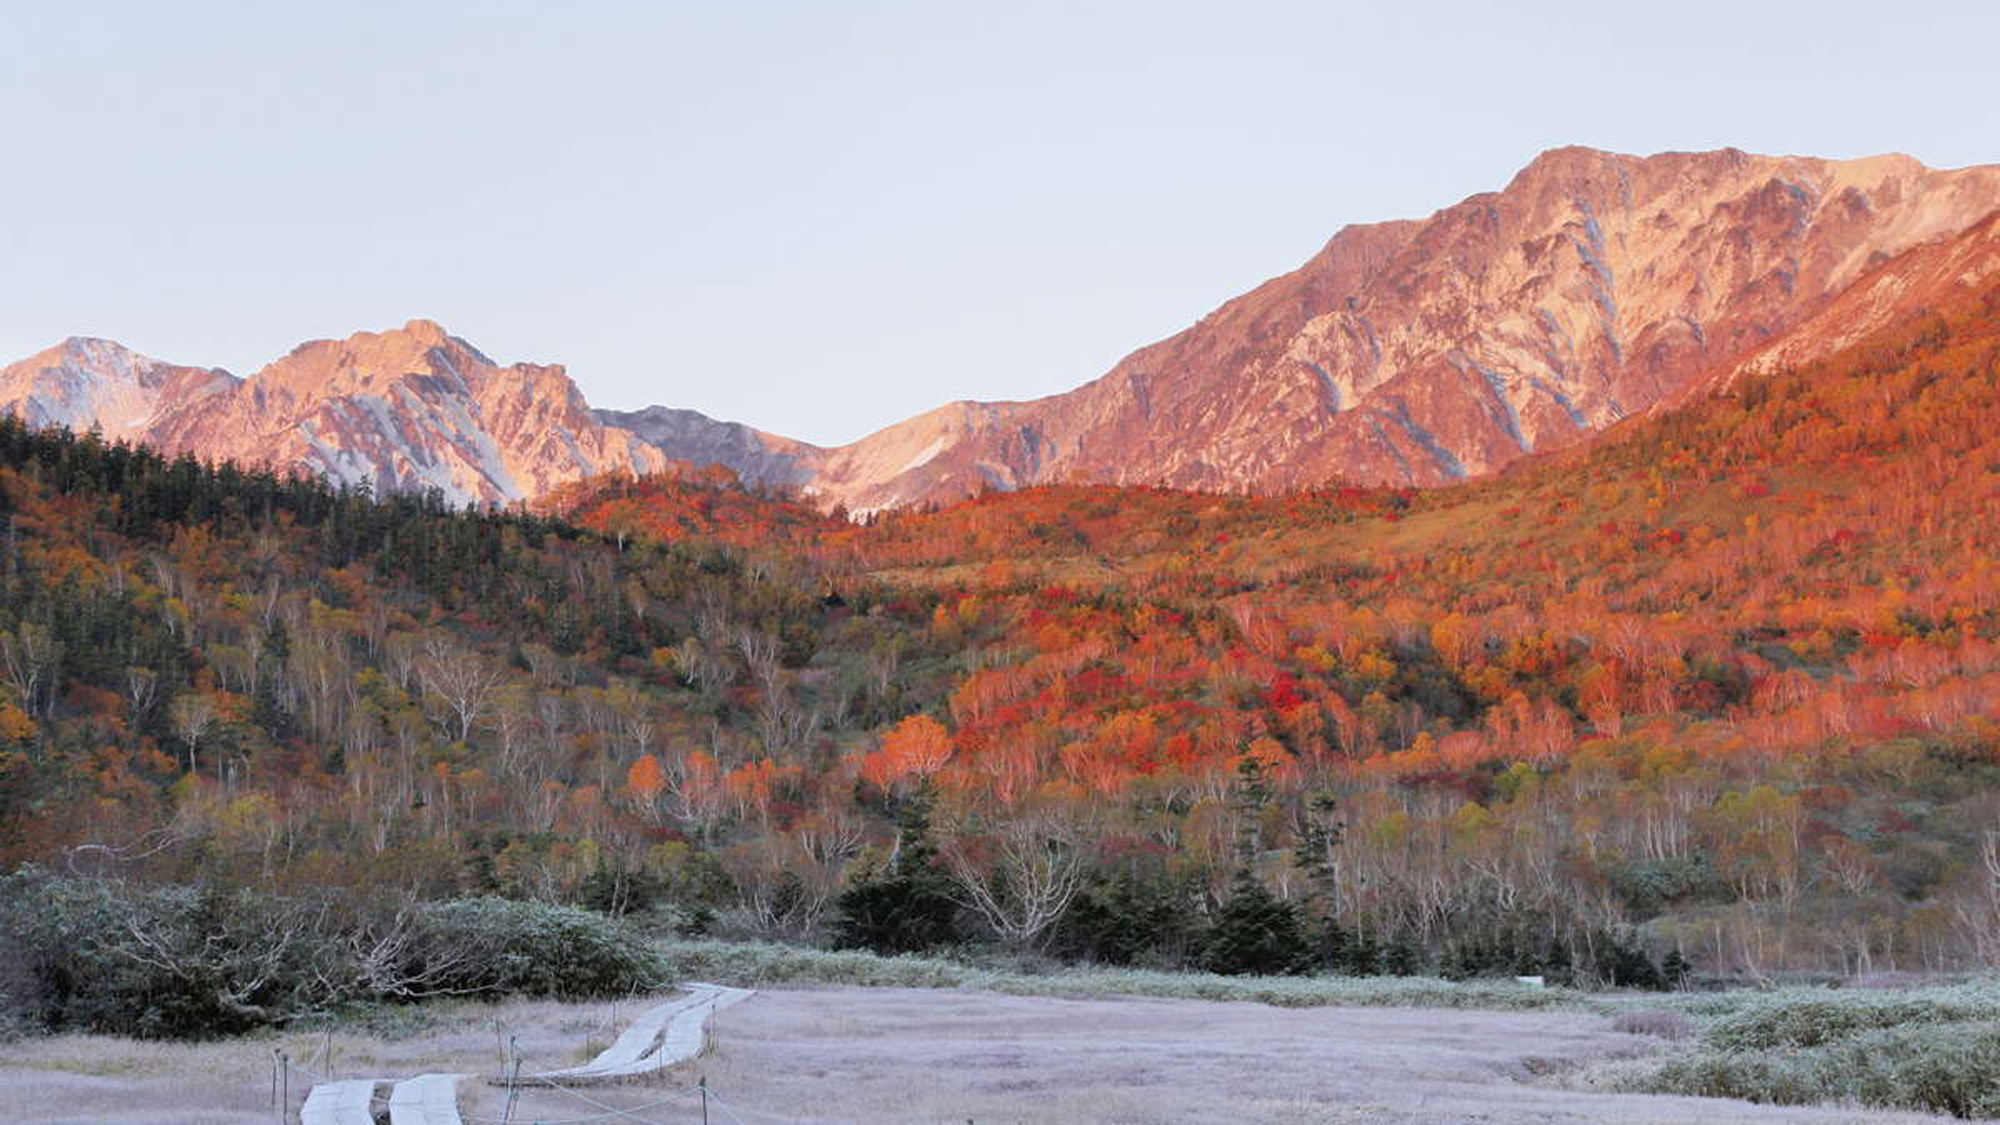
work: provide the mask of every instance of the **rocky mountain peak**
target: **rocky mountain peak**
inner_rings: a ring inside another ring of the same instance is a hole
[[[429,320],[413,320],[400,328],[377,332],[361,331],[343,338],[308,341],[252,378],[267,394],[284,393],[306,402],[354,392],[382,393],[388,386],[410,377],[439,377],[464,381],[486,374],[495,364],[470,344],[449,334],[441,325]]]
[[[441,344],[451,336],[442,325],[435,321],[427,318],[412,318],[399,330],[401,334],[425,341],[434,346]]]
[[[1903,309],[1906,293],[1941,280],[1882,271],[1884,263],[1963,232],[2000,206],[2000,167],[1934,170],[1901,153],[1838,161],[1722,150],[1636,156],[1570,145],[1539,154],[1498,190],[1474,194],[1425,218],[1344,226],[1300,267],[1222,303],[1184,331],[1133,351],[1102,377],[1066,393],[1026,402],[953,402],[837,448],[820,448],[682,410],[593,411],[560,365],[498,364],[433,320],[304,344],[248,379],[152,362],[108,341],[76,338],[0,372],[0,404],[37,421],[86,426],[208,456],[303,469],[384,489],[438,487],[457,500],[516,501],[595,472],[720,462],[752,481],[791,485],[856,512],[1062,480],[1261,491],[1345,481],[1430,485],[1494,471],[1527,454],[1555,449],[1686,393],[1707,373],[1788,360]],[[1994,256],[1984,242],[1937,269],[1983,268]]]
[[[976,488],[1075,479],[1233,490],[1279,489],[1342,479],[1373,483],[1436,484],[1493,471],[1528,453],[1562,446],[1671,397],[1698,377],[1785,334],[1886,258],[1961,230],[2000,204],[2000,167],[1937,171],[1901,154],[1837,161],[1723,150],[1638,157],[1572,145],[1540,154],[1498,191],[1475,194],[1422,220],[1346,226],[1303,266],[1223,304],[1182,333],[1135,351],[1100,379],[1068,392],[932,430],[918,457],[908,456],[909,422],[825,454],[811,485],[854,509],[959,496]]]
[[[437,488],[456,501],[507,502],[535,496],[567,481],[612,470],[652,471],[668,461],[659,451],[630,434],[598,422],[561,366],[500,366],[434,321],[418,319],[395,329],[306,342],[244,381],[220,372],[158,364],[109,341],[75,339],[0,372],[0,404],[40,424],[99,425],[110,435],[146,442],[171,453],[190,451],[205,457],[317,473],[342,483],[367,485],[379,491]]]
[[[70,336],[54,347],[40,354],[58,353],[64,357],[90,363],[129,366],[149,366],[159,363],[111,340],[86,336]]]
[[[18,415],[35,425],[62,425],[78,430],[98,427],[107,437],[137,439],[168,404],[199,399],[236,382],[227,372],[174,365],[142,355],[114,341],[95,337],[73,336],[22,361],[0,369],[0,409]]]

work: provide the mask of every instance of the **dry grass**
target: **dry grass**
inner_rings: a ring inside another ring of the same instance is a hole
[[[1848,981],[1846,987],[1850,989],[1873,990],[1908,990],[1929,986],[1932,982],[1922,974],[1900,971],[1879,971],[1858,976]]]
[[[1693,1022],[1681,1013],[1659,1009],[1634,1009],[1616,1015],[1609,1024],[1612,1030],[1629,1034],[1644,1035],[1671,1041],[1686,1039],[1694,1032]]]
[[[1202,1122],[1810,1122],[1926,1120],[1910,1116],[1786,1108],[1560,1088],[1549,1079],[1654,1050],[1594,1013],[1324,1007],[1277,1008],[1257,1003],[1105,996],[1078,1000],[955,989],[804,987],[773,989],[718,1015],[716,1051],[653,1082],[588,1090],[589,1097],[663,1123],[695,1120],[691,1097],[669,1098],[663,1082],[690,1083],[702,1076],[745,1125],[785,1122],[1143,1122],[1155,1125]],[[68,1036],[11,1044],[0,1057],[0,1100],[18,1121],[165,1125],[270,1121],[270,1057],[274,1046],[316,1063],[328,1041],[323,1036],[299,1034],[192,1046]],[[403,1077],[431,1069],[492,1073],[499,1065],[499,1037],[515,1036],[529,1069],[568,1064],[586,1038],[608,1039],[640,1005],[587,1004],[517,1003],[439,1007],[431,1026],[397,1038],[338,1032],[331,1037],[331,1066],[342,1076]],[[530,1091],[515,1108],[515,1121],[560,1120],[600,1111],[556,1091]],[[498,1119],[506,1092],[481,1084],[465,1086],[469,1114]]]
[[[2000,1117],[2000,1024],[1974,1021],[1877,1028],[1845,1035],[1816,1045],[1739,1049],[1702,1048],[1668,1055],[1651,1068],[1627,1071],[1620,1084],[1623,1089],[1688,1093],[1782,1104],[1835,1103],[1913,1109],[1984,1120]]]
[[[886,957],[863,951],[828,951],[769,943],[676,938],[655,944],[673,979],[711,980],[755,989],[771,985],[849,985],[871,987],[969,989],[1068,999],[1128,996],[1215,1001],[1246,1001],[1282,1007],[1394,1007],[1517,1010],[1563,1009],[1609,1011],[1614,1006],[1602,996],[1558,988],[1530,989],[1511,981],[1449,982],[1438,978],[1318,976],[1263,977],[1054,964],[976,964],[939,956],[909,955]]]
[[[514,1039],[527,1071],[573,1065],[586,1039],[608,1043],[642,1008],[635,1002],[567,1004],[550,1001],[518,1001],[499,1004],[468,1002],[435,1005],[423,1028],[392,1036],[351,1031],[297,1033],[188,1044],[73,1035],[21,1040],[0,1049],[0,1102],[17,1111],[12,1120],[78,1124],[103,1122],[121,1124],[271,1122],[272,1053],[281,1049],[292,1061],[291,1102],[301,1102],[316,1072],[344,1078],[375,1076],[397,1079],[438,1070],[488,1075],[500,1073],[503,1044]],[[578,1116],[576,1103],[547,1092],[525,1094],[516,1117],[533,1111],[548,1120]],[[462,1105],[471,1113],[501,1114],[506,1092],[479,1082],[462,1087]]]

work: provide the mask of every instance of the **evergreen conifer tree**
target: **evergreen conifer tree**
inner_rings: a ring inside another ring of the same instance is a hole
[[[1661,964],[1660,971],[1666,989],[1679,990],[1686,987],[1693,971],[1693,967],[1678,948],[1668,952]]]
[[[1312,949],[1293,906],[1271,894],[1247,867],[1237,872],[1229,899],[1218,914],[1203,945],[1201,964],[1208,971],[1230,975],[1278,975],[1304,973],[1312,963]]]
[[[842,948],[863,948],[886,954],[917,952],[958,941],[957,908],[951,878],[938,863],[929,832],[932,794],[927,784],[898,810],[899,832],[896,854],[884,870],[854,883],[836,899],[835,944]]]

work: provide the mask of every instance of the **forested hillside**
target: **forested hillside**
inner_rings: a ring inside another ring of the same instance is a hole
[[[1428,492],[1338,488],[1260,498],[1090,486],[1031,489],[851,526],[702,475],[577,486],[558,516],[451,511],[439,498],[382,498],[1,424],[0,845],[6,859],[89,873],[269,888],[330,884],[433,896],[485,893],[659,915],[676,925],[891,948],[985,940],[1077,959],[1241,969],[1556,973],[1643,984],[1697,970],[1757,974],[1990,964],[2000,935],[2000,289],[1942,306],[1810,368],[1782,371],[1481,483]]]
[[[703,467],[685,466],[673,471],[636,477],[624,472],[586,478],[558,488],[532,503],[531,510],[569,518],[587,530],[599,531],[619,542],[631,536],[657,541],[710,540],[738,548],[806,550],[847,523],[842,515],[829,515],[783,491],[746,487],[734,473],[720,464]]]
[[[865,583],[832,600],[816,564],[703,543],[616,542],[542,516],[453,512],[435,496],[377,498],[311,481],[201,466],[58,431],[36,432],[0,422],[0,485],[7,517],[0,643],[7,679],[4,828],[10,858],[48,858],[81,844],[92,867],[143,851],[150,874],[274,880],[379,880],[567,897],[595,870],[687,853],[671,841],[750,810],[767,810],[780,792],[805,801],[802,773],[837,743],[903,714],[944,683],[924,597],[885,602]],[[673,763],[648,811],[626,800],[635,760]]]
[[[927,777],[986,827],[1017,822],[1091,841],[1096,872],[1193,881],[1195,902],[1221,903],[1250,818],[1265,886],[1371,940],[1410,943],[1448,966],[1549,963],[1634,924],[1655,956],[1673,948],[1706,968],[1751,973],[1985,964],[1996,950],[1996,717],[2000,717],[2000,293],[1989,288],[1931,308],[1824,362],[1741,382],[1732,393],[1621,427],[1606,442],[1470,486],[1421,493],[1338,489],[1260,498],[1073,486],[995,495],[935,512],[895,514],[829,538],[822,556],[937,596],[930,634],[965,655],[945,706],[900,726],[851,767],[869,785],[894,789]],[[1246,813],[1237,767],[1256,760],[1273,794]]]

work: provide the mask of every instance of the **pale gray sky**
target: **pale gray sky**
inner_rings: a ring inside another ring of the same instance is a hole
[[[681,405],[817,442],[841,442],[953,398],[1021,398],[1067,389],[1313,252],[1344,223],[1419,216],[1505,181],[1540,149],[1573,142],[1632,152],[1721,147],[1842,157],[1900,149],[1940,167],[2000,160],[1991,114],[2000,5],[1988,3],[1289,3],[777,2],[129,3],[38,0],[1,6],[0,363],[76,334],[108,336],[160,358],[251,372],[302,340],[433,317],[501,361],[563,362],[599,406]]]

